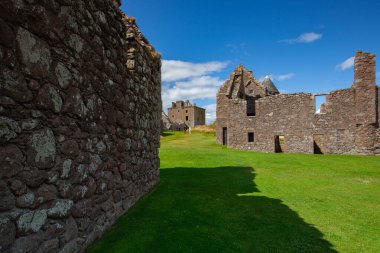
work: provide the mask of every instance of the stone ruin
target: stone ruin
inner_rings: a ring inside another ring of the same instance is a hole
[[[375,55],[357,50],[355,59],[354,74],[354,82],[351,88],[338,90],[325,94],[326,102],[317,110],[315,102],[317,96],[322,94],[299,93],[293,94],[280,94],[271,80],[267,78],[261,83],[246,69],[241,65],[236,68],[230,77],[219,90],[217,94],[216,123],[216,139],[217,143],[226,145],[231,148],[269,152],[309,153],[360,154],[374,155],[380,153],[380,105],[379,101],[380,90],[375,83],[376,72],[375,67]]]
[[[120,215],[124,213],[142,196],[159,182],[159,162],[158,151],[160,135],[161,97],[160,56],[139,31],[134,19],[126,17],[119,9],[120,1],[108,0],[58,0],[44,1],[22,0],[1,0],[0,5],[0,198],[0,252],[82,252],[108,229]]]
[[[169,127],[170,130],[174,130],[181,131],[186,129],[190,127],[194,129],[197,126],[205,125],[205,115],[206,117],[205,109],[197,106],[195,103],[193,104],[188,100],[184,101],[178,101],[172,102],[172,106],[168,110],[168,115],[162,115],[162,122],[169,122],[170,126]]]

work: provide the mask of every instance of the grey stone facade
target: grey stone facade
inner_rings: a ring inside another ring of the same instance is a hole
[[[158,151],[160,136],[161,98],[161,58],[140,32],[133,19],[125,16],[119,9],[120,1],[104,0],[86,1],[82,0],[70,1],[53,0],[47,1],[1,0],[0,5],[0,247],[0,252],[81,252],[104,233],[120,215],[124,213],[142,196],[159,182],[159,162]]]
[[[232,148],[269,152],[308,153],[361,154],[380,154],[379,105],[380,88],[375,85],[375,56],[369,53],[357,51],[355,59],[355,71],[354,83],[351,88],[331,92],[326,94],[326,101],[321,107],[321,111],[316,114],[315,101],[316,95],[307,93],[285,94],[280,94],[274,89],[270,89],[261,83],[247,70],[242,66],[238,66],[230,77],[220,89],[217,95],[216,128],[216,141],[220,144],[224,144]]]
[[[182,130],[185,126],[193,128],[199,125],[205,125],[205,109],[192,104],[188,101],[177,101],[172,103],[172,107],[168,108],[168,118],[171,124],[170,130]]]

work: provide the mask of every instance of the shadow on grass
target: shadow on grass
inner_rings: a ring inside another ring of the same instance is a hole
[[[298,215],[279,200],[257,195],[259,191],[254,182],[255,174],[252,168],[234,167],[221,167],[217,168],[183,168],[161,169],[161,185],[137,203],[127,214],[120,218],[112,230],[87,252],[233,252],[336,252],[330,243],[323,238],[323,234],[313,226],[304,222]]]
[[[167,132],[163,132],[162,131],[161,136],[165,137],[173,135],[175,135],[171,132],[165,131]]]

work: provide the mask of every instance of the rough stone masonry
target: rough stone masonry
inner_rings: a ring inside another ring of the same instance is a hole
[[[0,252],[81,252],[99,237],[111,224],[159,181],[159,161],[158,152],[160,132],[161,102],[161,63],[160,56],[139,31],[133,19],[125,16],[119,9],[120,1],[106,0],[1,0],[0,5],[0,211]]]
[[[216,122],[216,142],[232,148],[271,152],[306,153],[363,154],[370,155],[380,154],[380,105],[379,101],[380,90],[375,81],[375,55],[357,50],[355,57],[354,76],[354,83],[350,88],[334,91],[326,94],[326,101],[317,112],[315,100],[319,94],[296,93],[292,94],[280,94],[272,82],[267,78],[261,83],[246,69],[242,66],[238,66],[230,77],[220,89],[217,95]]]

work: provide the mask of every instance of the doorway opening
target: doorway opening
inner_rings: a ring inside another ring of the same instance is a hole
[[[223,127],[223,145],[227,145],[227,127]]]
[[[324,135],[322,134],[314,134],[313,136],[313,140],[314,154],[324,154],[324,147],[323,143]]]
[[[285,139],[284,135],[276,135],[275,138],[275,153],[284,153],[285,149]]]

